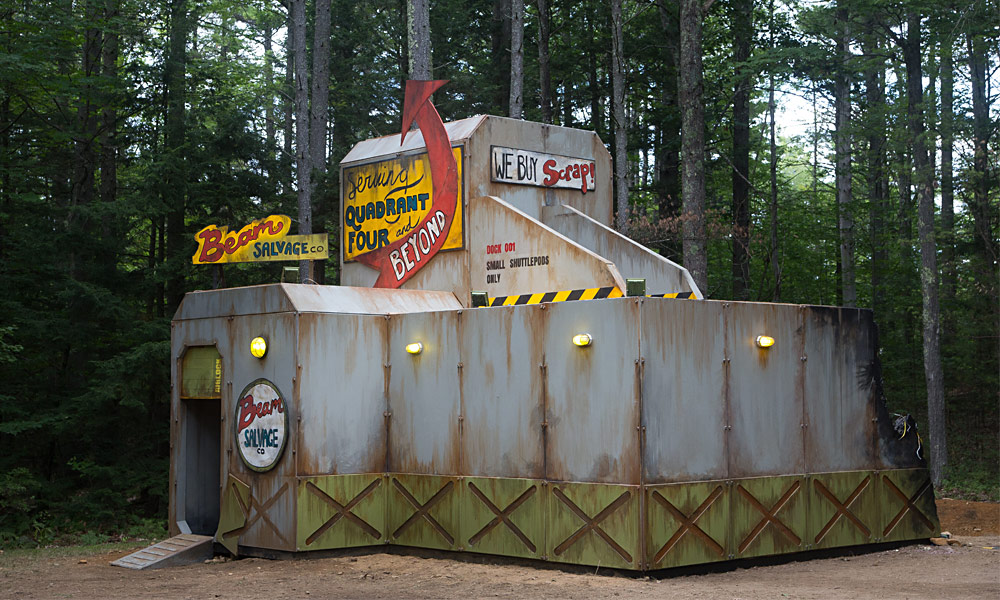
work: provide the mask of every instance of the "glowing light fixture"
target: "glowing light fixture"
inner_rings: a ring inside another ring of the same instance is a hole
[[[755,343],[758,347],[763,348],[769,348],[775,344],[775,339],[772,337],[764,335],[760,335],[756,337]]]
[[[266,340],[262,337],[258,336],[258,337],[253,338],[250,344],[250,351],[253,356],[261,360],[267,353],[267,345]]]
[[[573,344],[577,346],[582,347],[590,346],[593,341],[593,337],[588,333],[582,333],[574,336],[572,339]]]
[[[405,348],[406,352],[411,354],[416,355],[421,353],[423,349],[423,344],[420,342],[414,342],[406,345]]]

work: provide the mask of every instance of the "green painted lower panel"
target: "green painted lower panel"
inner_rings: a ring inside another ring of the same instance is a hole
[[[828,548],[875,543],[879,541],[880,507],[877,474],[871,471],[851,471],[807,476],[805,480],[809,495],[809,504],[806,549]]]
[[[881,472],[879,476],[879,487],[881,506],[880,538],[884,541],[891,541],[926,538],[939,535],[940,529],[932,487],[928,472],[924,469],[906,469]]]
[[[461,510],[461,547],[468,551],[528,558],[541,558],[545,549],[545,497],[541,481],[525,479],[477,478],[465,478],[462,482],[464,499]]]
[[[735,480],[730,502],[732,539],[731,547],[736,559],[780,554],[805,550],[808,509],[808,493],[803,477],[795,476],[767,477]]]
[[[387,524],[390,543],[409,546],[457,551],[461,545],[460,530],[460,513],[464,494],[461,478],[427,475],[390,474],[388,478],[387,503]]]
[[[724,481],[700,482],[647,486],[647,521],[646,539],[648,569],[657,569],[713,562],[730,558],[729,537],[731,485]]]
[[[508,556],[623,569],[649,570],[834,547],[924,538],[937,534],[939,526],[926,468],[881,472],[859,471],[636,486],[583,483],[558,483],[531,479],[458,477],[406,474],[357,474],[299,478],[298,482],[296,547],[299,551],[390,544]],[[223,512],[229,527],[237,530],[245,514],[232,492]]]
[[[354,474],[350,475],[300,478],[297,492],[298,514],[296,545],[298,550],[330,549],[372,545],[382,543],[385,538],[385,519],[387,478],[381,474]]]
[[[640,540],[640,487],[633,486],[575,483],[549,483],[548,487],[547,556],[550,561],[630,569],[641,569]]]

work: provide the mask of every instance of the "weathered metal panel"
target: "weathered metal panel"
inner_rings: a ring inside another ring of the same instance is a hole
[[[387,323],[384,317],[322,314],[299,315],[298,355],[300,359],[298,413],[300,417],[297,468],[298,476],[312,475],[379,472],[385,469],[386,433],[384,414],[386,410],[384,362],[387,348]]]
[[[876,450],[874,398],[870,373],[873,358],[870,354],[871,342],[871,324],[863,310],[825,307],[804,307],[805,406],[807,427],[805,439],[807,472],[826,472],[864,469],[876,466]]]
[[[247,476],[250,488],[249,509],[246,523],[239,535],[239,545],[257,548],[294,551],[296,547],[296,519],[295,514],[296,500],[295,479],[288,477]]]
[[[379,288],[288,284],[280,284],[297,312],[368,314],[372,315],[435,311],[460,309],[463,305],[453,293],[440,291],[429,291],[425,289],[402,289],[392,290]]]
[[[449,550],[457,550],[462,545],[460,512],[463,504],[464,491],[461,478],[426,475],[393,474],[388,477],[387,502],[387,533],[392,544]]]
[[[489,115],[468,139],[469,159],[467,166],[469,176],[468,197],[493,196],[498,197],[534,218],[539,218],[541,206],[565,204],[576,207],[600,222],[610,225],[612,217],[612,184],[610,155],[600,138],[593,132]],[[595,163],[595,188],[584,193],[579,189],[550,189],[492,181],[491,146],[496,146],[577,157]]]
[[[837,472],[806,476],[805,481],[809,494],[808,532],[806,538],[807,549],[814,549],[865,544],[877,542],[880,538],[878,528],[881,521],[877,474],[872,471]]]
[[[299,390],[297,380],[297,316],[289,313],[272,315],[255,315],[236,317],[229,321],[228,334],[233,366],[227,379],[231,383],[223,400],[223,418],[226,425],[222,442],[228,457],[228,472],[235,475],[247,483],[251,490],[251,511],[246,529],[240,536],[239,544],[259,548],[286,550],[295,550],[295,456],[298,444]],[[265,472],[256,472],[247,467],[241,459],[236,437],[236,417],[237,397],[248,384],[260,378],[266,379],[276,386],[285,401],[284,406],[289,416],[288,443],[275,467]],[[249,354],[250,340],[257,336],[265,337],[268,345],[267,355],[260,360]]]
[[[547,312],[545,326],[539,329],[537,343],[543,347],[545,359],[547,440],[546,445],[546,478],[561,481],[638,484],[640,468],[639,435],[639,316],[638,299],[621,299],[558,303],[518,309]],[[590,333],[593,345],[580,347],[574,345],[571,338],[580,333]]]
[[[714,562],[730,558],[730,499],[732,486],[727,481],[704,481],[698,482],[649,486],[645,487],[646,499],[646,568],[651,570],[688,565]]]
[[[735,480],[730,495],[731,527],[730,551],[737,558],[774,555],[804,550],[806,545],[808,506],[809,495],[803,477],[798,476],[756,478]]]
[[[507,296],[519,294],[613,286],[624,291],[624,280],[611,262],[551,229],[497,197],[475,197],[470,200],[470,276],[474,289],[486,291],[489,297]]]
[[[730,402],[729,477],[748,477],[804,472],[802,397],[800,381],[803,370],[801,358],[801,312],[798,306],[755,303],[729,303],[726,320],[727,353],[729,360],[728,390]],[[774,337],[776,342],[771,348],[758,348],[754,342],[758,334]]]
[[[596,484],[553,483],[548,485],[547,550],[548,560],[575,564],[597,565],[615,568],[641,568],[640,509],[640,488],[635,486]]]
[[[198,346],[187,348],[182,359],[181,372],[181,398],[221,398],[222,392],[222,361],[219,353],[215,346]]]
[[[415,152],[425,148],[422,132],[418,129],[408,133],[402,145],[400,145],[400,134],[395,134],[364,140],[356,144],[341,161],[341,167],[355,163],[368,162],[376,158],[400,155]],[[449,138],[453,142],[459,142],[469,138],[486,119],[493,118],[483,115],[479,115],[444,124]]]
[[[546,510],[545,488],[540,480],[500,478],[462,478],[459,482],[463,487],[462,493],[464,498],[461,508],[461,540],[459,544],[467,551],[527,558],[539,558],[545,553],[546,531]]]
[[[173,321],[228,316],[277,313],[290,311],[293,307],[287,296],[282,290],[279,284],[270,284],[204,291],[194,291],[186,294],[173,318]]]
[[[390,417],[388,451],[388,469],[395,472],[452,475],[460,473],[460,418],[461,414],[459,376],[459,347],[461,313],[456,311],[393,316],[388,322],[389,366],[388,396]],[[407,354],[405,347],[414,342],[423,343],[423,351],[418,354]]]
[[[543,350],[537,340],[544,323],[545,312],[535,307],[506,307],[502,308],[468,310],[463,313],[460,339],[462,368],[461,378],[463,411],[462,436],[463,474],[484,477],[542,478],[544,465],[542,424],[544,420],[542,375],[539,365],[544,362]]]
[[[376,545],[386,541],[386,497],[389,483],[388,476],[381,474],[353,474],[306,478],[299,478],[297,493],[297,510],[296,549],[300,551]]]
[[[646,293],[657,294],[691,291],[699,298],[704,297],[687,270],[574,208],[569,206],[543,207],[541,221],[547,226],[613,263],[624,278],[641,278],[646,280]]]
[[[642,395],[643,425],[645,429],[643,464],[646,483],[662,483],[726,478],[727,474],[725,438],[725,386],[726,376],[723,303],[649,298],[641,302],[642,337],[641,350],[645,363]]]
[[[940,529],[932,487],[927,469],[900,469],[880,472],[878,476],[881,518],[878,535],[881,541],[890,541],[929,538],[939,535]]]
[[[246,483],[229,474],[222,492],[222,501],[220,517],[215,539],[234,555],[238,555],[238,538],[245,528],[250,510],[250,488]]]

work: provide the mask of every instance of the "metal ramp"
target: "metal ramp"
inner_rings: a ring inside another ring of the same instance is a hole
[[[213,536],[182,534],[160,542],[111,562],[110,565],[134,569],[152,569],[189,564],[206,560],[213,556]]]

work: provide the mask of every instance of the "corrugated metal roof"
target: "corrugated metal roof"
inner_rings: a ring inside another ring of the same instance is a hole
[[[452,292],[309,285],[281,283],[264,285],[190,292],[186,294],[173,319],[180,320],[284,312],[312,312],[354,314],[394,314],[443,310],[456,310],[464,307]]]
[[[425,146],[421,130],[414,130],[408,133],[402,147],[400,143],[400,135],[396,134],[365,140],[355,145],[341,161],[341,165],[369,160],[373,158],[405,153],[411,151],[423,149]],[[469,138],[472,134],[488,117],[487,115],[477,115],[475,116],[445,124],[446,130],[452,142],[462,141]]]

